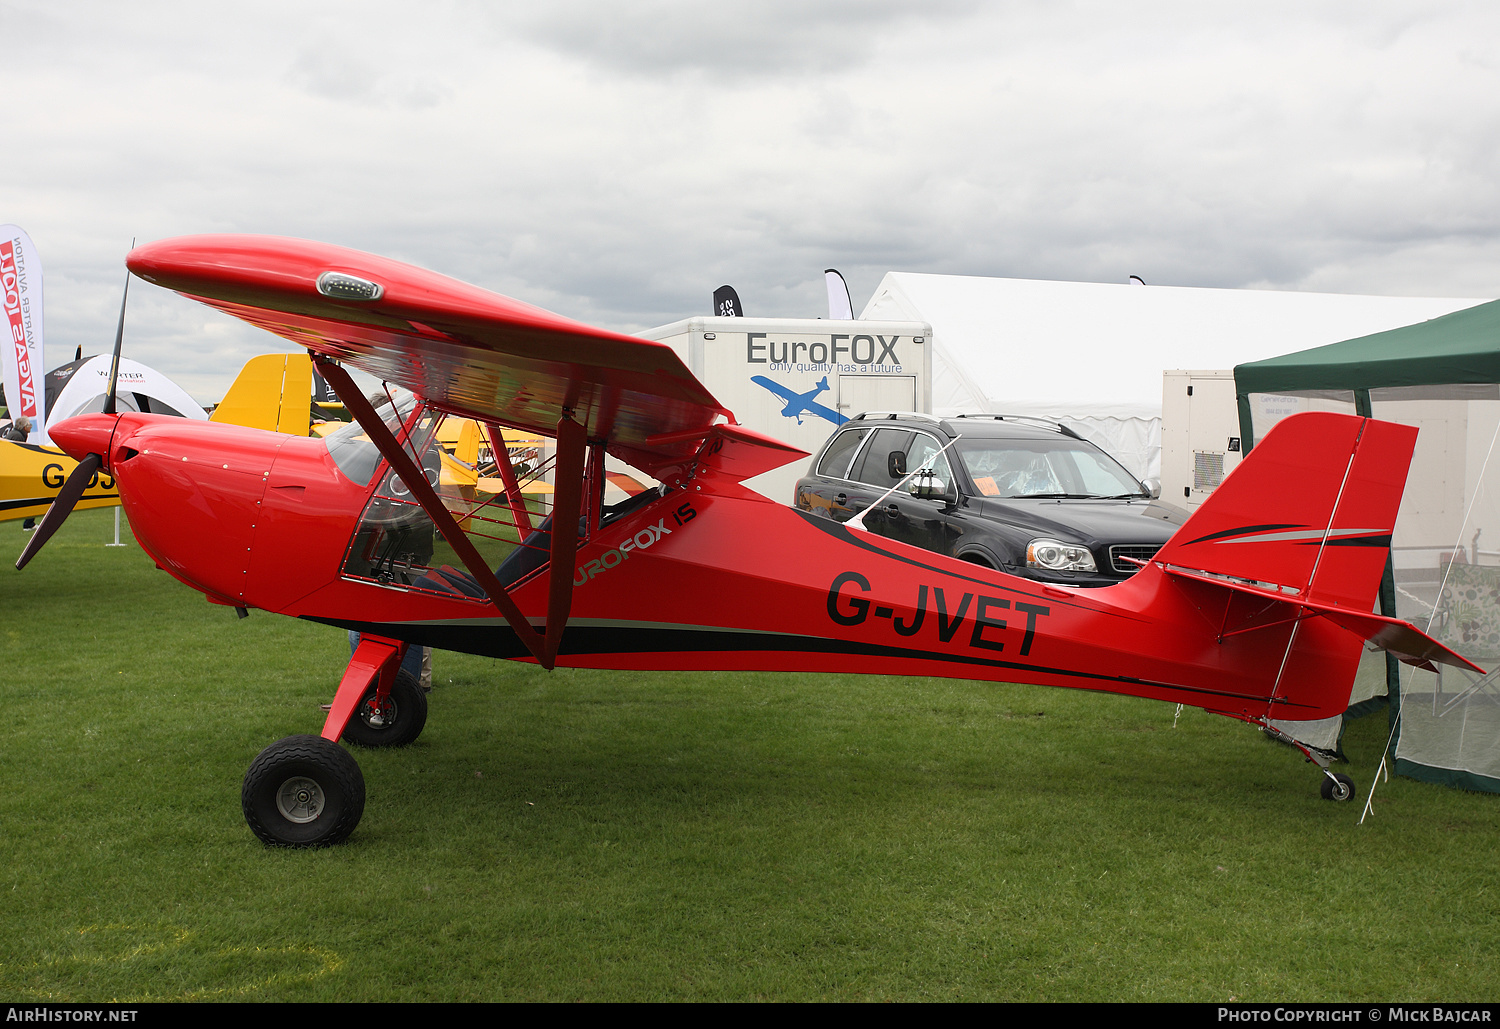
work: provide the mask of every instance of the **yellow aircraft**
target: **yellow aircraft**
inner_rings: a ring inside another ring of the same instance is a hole
[[[0,440],[0,520],[42,517],[77,462],[55,447]],[[84,509],[119,505],[119,499],[114,480],[109,474],[101,472],[94,476],[77,506]]]

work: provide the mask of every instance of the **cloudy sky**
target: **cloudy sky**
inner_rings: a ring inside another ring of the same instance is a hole
[[[5,142],[0,217],[29,231],[46,267],[48,366],[111,344],[128,243],[196,232],[251,232],[315,238],[397,257],[611,328],[632,331],[709,310],[713,287],[734,283],[751,315],[825,315],[822,268],[843,269],[858,311],[887,270],[1166,284],[1439,296],[1500,297],[1500,4],[1439,2],[1083,3],[1018,0],[686,0],[380,3],[100,3],[0,0],[1,129]],[[138,280],[132,288],[126,353],[173,376],[202,401],[217,399],[248,355],[284,348],[274,339]]]

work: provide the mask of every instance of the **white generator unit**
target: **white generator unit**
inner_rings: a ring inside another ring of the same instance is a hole
[[[694,317],[642,332],[641,337],[670,344],[697,377],[746,426],[815,454],[838,425],[864,411],[931,411],[931,328],[922,322],[730,317]],[[806,462],[798,462],[745,481],[746,485],[781,503],[791,503],[796,480],[806,473]]]
[[[1243,458],[1233,370],[1168,370],[1163,373],[1161,440],[1161,499],[1192,511],[1203,502]]]

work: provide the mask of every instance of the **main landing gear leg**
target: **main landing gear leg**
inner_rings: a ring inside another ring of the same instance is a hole
[[[336,742],[340,737],[363,746],[395,746],[413,742],[426,722],[426,699],[419,686],[398,671],[407,646],[397,641],[365,635],[345,671],[321,736],[302,735],[285,738],[264,749],[247,771],[242,788],[242,806],[248,826],[268,846],[315,847],[340,843],[350,835],[362,816],[366,792],[362,774],[353,757]]]
[[[341,682],[322,735],[330,740],[342,737],[346,741],[362,747],[391,747],[408,745],[420,735],[427,717],[427,700],[419,682],[401,668],[408,646],[398,641],[364,635]]]

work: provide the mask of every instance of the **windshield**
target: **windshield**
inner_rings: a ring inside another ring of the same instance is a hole
[[[381,459],[379,451],[357,422],[350,423],[324,437],[324,442],[341,472],[353,481],[362,485],[368,485]],[[398,435],[402,426],[409,417],[416,403],[416,397],[406,390],[396,389],[393,394],[395,401],[394,407],[391,398],[379,393],[369,398],[376,412],[393,434]]]
[[[1133,498],[1146,496],[1140,483],[1104,452],[1083,441],[1065,438],[1028,440],[967,438],[959,441],[955,447],[981,495],[1000,498]]]

